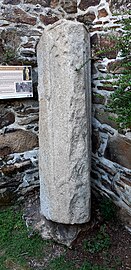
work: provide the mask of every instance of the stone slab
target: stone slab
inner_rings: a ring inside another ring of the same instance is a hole
[[[60,223],[69,224],[80,224],[89,221],[90,215],[90,171],[91,149],[90,145],[91,129],[91,110],[90,77],[90,41],[88,32],[84,25],[73,21],[61,20],[50,26],[46,27],[38,45],[37,55],[38,63],[38,87],[40,107],[39,138],[39,163],[41,213],[49,220]]]

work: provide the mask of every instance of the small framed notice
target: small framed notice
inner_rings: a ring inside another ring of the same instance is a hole
[[[20,98],[29,97],[33,97],[32,78],[32,71],[31,66],[0,66],[0,99]]]

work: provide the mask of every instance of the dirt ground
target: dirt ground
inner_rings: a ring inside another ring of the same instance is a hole
[[[92,268],[89,268],[93,270],[97,269],[108,270],[131,270],[131,234],[125,229],[123,224],[121,224],[117,216],[116,210],[113,206],[109,204],[102,210],[101,203],[95,198],[97,197],[92,196],[92,207],[91,220],[84,229],[78,236],[78,238],[74,242],[71,249],[67,248],[62,245],[58,244],[53,241],[50,242],[47,249],[44,254],[43,259],[39,260],[40,261],[34,260],[29,261],[29,265],[32,269],[37,270],[46,270],[50,269],[63,270],[73,269],[65,266],[58,267],[56,262],[56,267],[50,268],[49,264],[52,260],[56,260],[62,256],[64,256],[65,262],[73,262],[74,266],[73,270],[74,269],[88,270],[89,267],[82,268],[83,262],[88,261]],[[39,205],[35,204],[32,212],[30,209],[30,205],[28,205],[26,213],[29,211],[33,221],[34,218],[33,215],[34,212],[36,216],[36,205],[38,210],[38,206]]]

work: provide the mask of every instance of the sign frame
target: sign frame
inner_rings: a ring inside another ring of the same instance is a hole
[[[25,65],[21,66],[0,66],[0,99],[8,99],[25,98],[29,98],[33,97],[32,77],[32,67],[29,65]]]

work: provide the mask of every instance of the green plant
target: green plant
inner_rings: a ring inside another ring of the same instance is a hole
[[[9,210],[0,211],[0,254],[2,254],[0,258],[1,267],[0,270],[5,270],[6,268],[6,262],[9,261],[15,264],[16,263],[20,265],[26,265],[26,259],[32,257],[39,258],[41,257],[43,253],[44,247],[47,247],[48,242],[42,240],[40,236],[36,233],[31,237],[30,238],[24,221],[22,218],[22,214],[21,211],[17,211],[12,208],[7,209]]]
[[[91,263],[85,261],[82,265],[80,269],[81,270],[116,270],[114,268],[110,268],[110,269],[105,266],[98,265],[94,264],[96,265],[92,265]]]
[[[122,62],[121,60],[121,65],[123,72],[123,74],[119,76],[115,82],[113,83],[117,85],[117,89],[114,92],[110,97],[110,101],[108,107],[109,108],[111,112],[115,113],[117,116],[115,120],[120,128],[131,128],[131,60],[131,41],[130,43],[131,37],[131,19],[130,17],[126,19],[123,19],[123,27],[124,33],[121,37],[117,38],[117,42],[116,46],[124,60]]]
[[[100,206],[100,210],[105,221],[112,221],[116,219],[116,207],[113,202],[109,199],[105,198],[104,197],[101,201]]]
[[[72,262],[66,261],[64,257],[65,256],[61,256],[57,258],[52,261],[48,267],[48,270],[76,270],[76,268],[75,264]],[[84,261],[81,267],[77,268],[77,269],[82,270],[116,270],[112,268],[110,269],[105,266],[101,266],[94,264],[96,265],[92,265],[90,262]]]
[[[101,250],[105,250],[109,249],[111,243],[109,234],[106,231],[106,226],[104,225],[100,227],[100,230],[94,238],[89,241],[87,240],[84,241],[84,249],[89,251],[91,253],[95,253],[103,251]]]
[[[104,96],[100,94],[96,93],[95,92],[95,96],[98,98],[104,99]]]
[[[63,257],[65,256],[61,256],[57,258],[54,259],[54,261],[53,259],[49,265],[47,270],[75,270],[73,262],[65,261],[67,260]]]
[[[112,264],[115,268],[116,270],[117,267],[121,267],[122,265],[122,259],[118,256],[113,255],[115,256],[113,256],[114,262],[112,262],[112,257],[110,253],[108,252],[110,251],[106,251],[105,253],[104,251],[104,255],[103,262],[104,260],[104,265],[108,265]]]
[[[3,55],[4,63],[9,64],[10,64],[10,62],[16,59],[16,52],[11,48],[7,48],[4,53]]]

